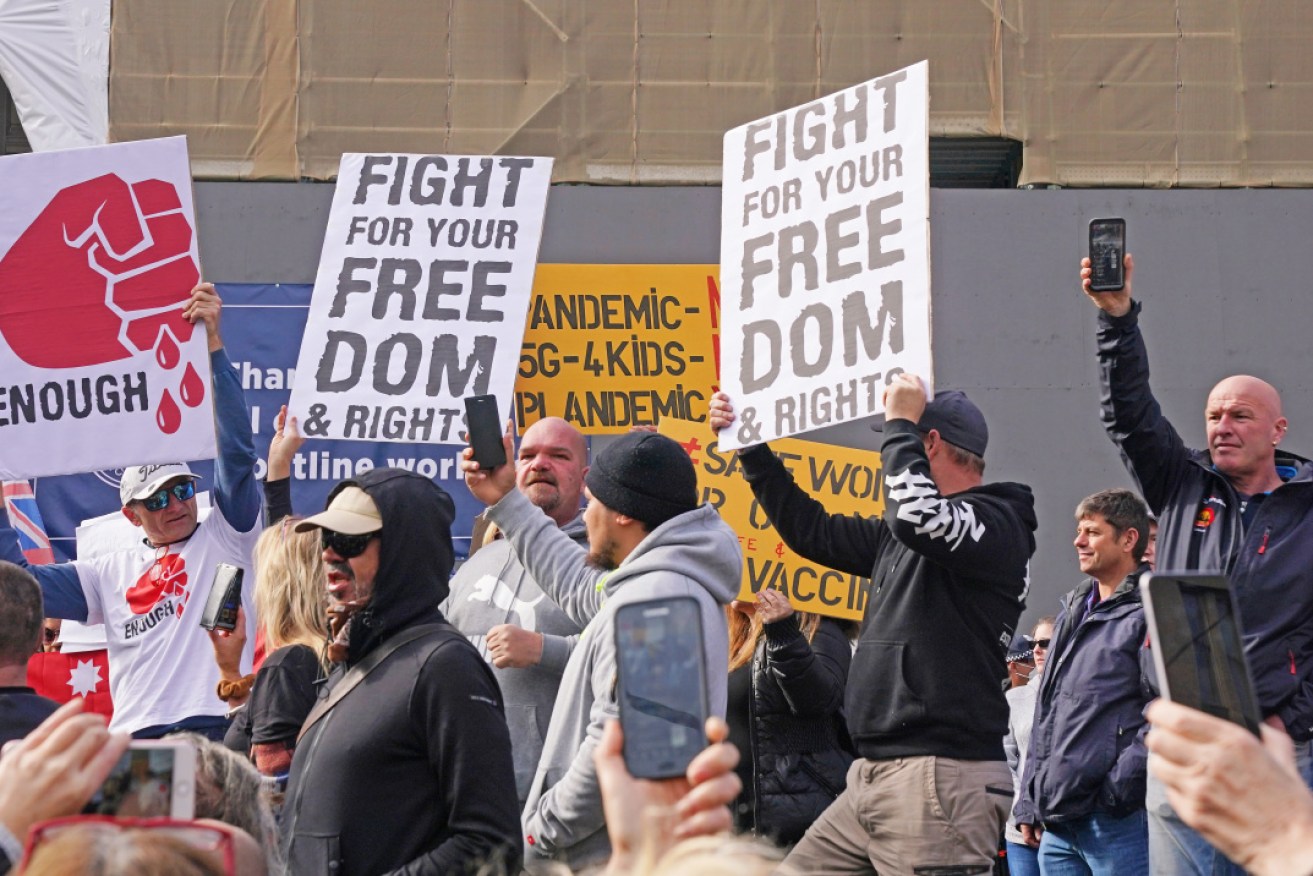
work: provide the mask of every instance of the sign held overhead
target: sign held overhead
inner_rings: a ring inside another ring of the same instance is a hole
[[[731,397],[740,416],[734,430],[722,436],[722,447],[737,448],[881,413],[883,388],[899,372],[916,372],[932,383],[929,243],[927,63],[922,63],[729,131],[724,140],[721,258],[723,309],[721,386]]]

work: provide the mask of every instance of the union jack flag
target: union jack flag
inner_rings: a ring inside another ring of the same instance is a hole
[[[19,543],[23,553],[29,563],[38,564],[54,563],[55,559],[37,504],[35,495],[28,481],[3,481],[3,497],[11,524],[18,534]]]

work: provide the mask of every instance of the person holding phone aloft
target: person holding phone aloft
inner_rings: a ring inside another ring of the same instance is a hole
[[[1215,384],[1204,408],[1207,450],[1188,449],[1150,391],[1147,347],[1139,327],[1142,304],[1133,298],[1134,260],[1126,254],[1124,287],[1119,291],[1092,292],[1089,259],[1082,260],[1079,275],[1084,292],[1099,310],[1097,339],[1102,421],[1160,526],[1154,567],[1179,572],[1227,573],[1235,589],[1245,633],[1245,645],[1260,708],[1266,718],[1290,733],[1305,783],[1313,783],[1313,462],[1280,449],[1288,428],[1279,393],[1270,383],[1250,375],[1232,375]],[[1151,869],[1162,876],[1192,876],[1196,873],[1243,873],[1176,816],[1160,782],[1150,780],[1147,793]]]

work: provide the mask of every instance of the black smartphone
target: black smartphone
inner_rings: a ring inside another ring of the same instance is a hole
[[[1126,224],[1123,218],[1092,219],[1089,225],[1089,256],[1091,263],[1091,292],[1120,291],[1125,287],[1124,268],[1124,258],[1126,251]]]
[[[639,778],[659,779],[684,775],[692,758],[706,746],[705,723],[709,713],[701,613],[698,602],[690,597],[673,597],[623,605],[616,611],[615,632],[618,673],[617,693],[621,723],[624,735],[623,756],[630,774]]]
[[[1245,654],[1239,616],[1234,596],[1226,576],[1165,572],[1143,574],[1140,584],[1150,635],[1150,647],[1163,697],[1240,725],[1258,735],[1261,718]]]
[[[481,469],[488,470],[495,468],[507,462],[503,441],[503,430],[496,397],[491,394],[464,398],[467,432],[470,444],[473,449],[473,458],[479,465]]]
[[[242,568],[228,563],[221,562],[217,564],[214,578],[200,622],[201,626],[208,630],[222,630],[231,632],[236,628],[238,610],[241,604],[241,587],[244,573]]]

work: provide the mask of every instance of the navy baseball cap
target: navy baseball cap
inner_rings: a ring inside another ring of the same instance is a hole
[[[921,432],[936,430],[942,439],[979,457],[984,456],[988,441],[988,429],[982,412],[963,392],[956,390],[941,390],[928,402],[917,426]],[[874,431],[883,432],[884,419],[871,427]]]

